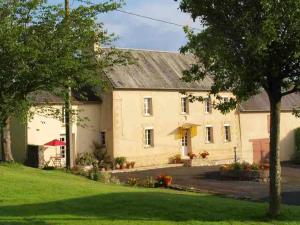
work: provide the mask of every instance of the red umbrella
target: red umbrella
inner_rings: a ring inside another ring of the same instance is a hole
[[[65,142],[55,139],[43,145],[48,146],[64,146],[67,144]]]

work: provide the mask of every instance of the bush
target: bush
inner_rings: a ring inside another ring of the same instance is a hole
[[[124,165],[126,161],[126,157],[116,157],[115,159],[115,163],[120,165]]]
[[[81,154],[77,157],[76,161],[75,161],[77,165],[85,166],[89,166],[92,165],[97,164],[98,161],[97,160],[93,154],[88,152],[84,152],[86,153]]]
[[[139,180],[139,178],[133,177],[129,178],[128,177],[127,183],[128,185],[133,186],[138,186]]]
[[[140,186],[148,188],[152,188],[156,187],[156,183],[157,183],[155,179],[154,178],[150,176],[151,177],[148,177],[140,181],[138,184]]]
[[[169,163],[173,163],[177,164],[182,163],[182,159],[180,154],[176,154],[175,156],[171,157],[169,161],[171,162]]]

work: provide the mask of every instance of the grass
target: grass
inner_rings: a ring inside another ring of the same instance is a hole
[[[197,194],[158,189],[133,188],[117,185],[106,185],[60,171],[45,171],[12,164],[0,164],[0,224],[10,225],[29,224],[39,225],[54,224],[101,224],[105,225],[128,224],[132,225],[141,224],[165,225],[178,224],[186,225],[209,224],[300,224],[300,207],[284,206],[281,218],[277,221],[269,221],[265,219],[265,213],[267,209],[267,204],[236,200],[204,194]]]

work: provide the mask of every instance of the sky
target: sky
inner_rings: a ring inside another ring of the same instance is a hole
[[[117,47],[125,48],[146,49],[168,51],[178,51],[180,47],[186,43],[185,35],[182,28],[177,26],[162,23],[114,11],[100,15],[99,18],[99,22],[103,22],[105,29],[107,29],[109,33],[115,33],[119,39],[113,44]],[[194,23],[190,16],[180,11],[179,7],[179,3],[172,0],[126,0],[126,5],[121,9],[126,11],[176,23],[190,26],[201,29],[202,27],[199,22]],[[54,3],[61,2],[63,3],[63,0],[49,0]],[[91,0],[96,4],[97,0]],[[71,5],[75,3],[70,0]],[[100,2],[104,2],[101,0],[97,1]]]

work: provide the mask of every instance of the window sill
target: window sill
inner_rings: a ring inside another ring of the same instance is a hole
[[[205,144],[214,144],[214,142],[205,142]]]
[[[154,146],[148,145],[143,147],[146,149],[154,148]]]
[[[154,115],[150,114],[144,114],[144,117],[152,117]]]

